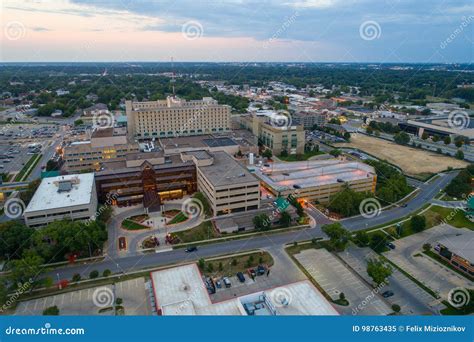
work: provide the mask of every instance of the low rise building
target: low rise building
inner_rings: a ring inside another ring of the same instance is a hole
[[[46,178],[43,179],[27,207],[23,213],[26,225],[30,227],[40,227],[56,220],[66,219],[77,220],[95,220],[98,202],[94,176],[93,172],[84,174],[70,175]]]
[[[322,160],[306,161],[287,163],[273,163],[268,167],[263,166],[254,168],[255,174],[261,181],[263,186],[275,196],[287,197],[291,195],[297,198],[309,201],[317,201],[321,203],[329,202],[330,197],[340,192],[345,185],[349,186],[352,190],[359,192],[375,192],[377,177],[374,168],[366,164],[357,162],[349,162],[336,159],[330,160]]]
[[[199,190],[203,192],[208,199],[214,215],[219,215],[258,209],[260,206],[260,192],[258,179],[254,176],[244,167],[225,152],[216,152],[211,154],[206,151],[194,151],[182,153],[183,160],[192,160],[197,168],[197,180]]]
[[[437,243],[434,249],[438,252],[440,256],[446,259],[449,263],[462,272],[473,278],[474,276],[474,250],[472,242],[474,241],[474,232],[466,230],[463,230],[463,232],[456,236],[451,236],[440,239]]]
[[[204,283],[203,278],[196,264],[188,264],[151,273],[155,306],[154,310],[159,315],[167,316],[176,315],[182,316],[201,315],[224,316],[254,316],[301,315],[340,315],[327,299],[307,280],[297,282],[261,291],[245,294],[231,299],[218,302],[213,302],[208,292],[207,286],[213,286]]]
[[[268,148],[272,150],[273,154],[280,155],[282,151],[286,151],[290,154],[304,154],[305,136],[304,126],[300,125],[293,125],[289,116],[271,111],[266,110],[264,111],[258,111],[248,115],[242,116],[240,121],[241,127],[250,131],[256,136],[258,137],[258,141]]]

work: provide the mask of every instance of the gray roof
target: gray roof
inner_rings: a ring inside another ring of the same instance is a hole
[[[472,263],[474,262],[474,231],[469,231],[463,230],[463,233],[455,236],[451,236],[442,238],[438,242],[447,248],[453,253],[467,260]]]

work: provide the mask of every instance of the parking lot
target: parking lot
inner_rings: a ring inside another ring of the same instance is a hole
[[[445,308],[441,303],[425,291],[409,278],[395,268],[392,268],[392,274],[388,279],[387,284],[379,289],[379,294],[388,291],[394,294],[386,299],[391,304],[398,304],[401,308],[401,312],[406,315],[416,315],[437,314],[439,310]],[[367,260],[373,258],[377,258],[377,254],[369,248],[359,248],[355,245],[351,245],[343,252],[338,255],[355,271],[368,282],[373,282],[367,272]]]
[[[20,124],[5,124],[0,130],[0,173],[18,173],[34,154],[39,154],[52,144],[56,136],[58,126],[54,125]]]
[[[422,253],[422,248],[423,244],[428,243],[434,245],[436,241],[442,238],[448,238],[462,233],[464,229],[456,228],[443,224],[413,235],[397,240],[393,242],[396,248],[383,254],[402,269],[427,286],[434,291],[439,293],[441,297],[446,298],[450,290],[457,287],[469,288],[473,287],[472,283],[467,279],[436,262],[432,259]]]
[[[307,249],[294,256],[310,275],[333,300],[338,300],[341,292],[344,293],[345,297],[349,302],[349,306],[337,306],[337,310],[345,314],[351,315],[386,315],[391,313],[392,311],[388,304],[381,299],[375,292],[375,291],[349,270],[340,260],[325,249]]]
[[[225,288],[223,285],[222,288],[217,288],[215,294],[210,295],[212,302],[218,302],[227,300],[232,298],[270,289],[280,286],[307,279],[306,277],[281,247],[276,247],[271,249],[267,250],[271,255],[274,261],[273,265],[270,269],[269,275],[265,274],[258,276],[256,276],[254,280],[246,273],[244,274],[245,278],[245,282],[243,283],[235,276],[229,277],[231,284],[231,288]]]
[[[123,301],[121,306],[124,306],[124,315],[149,315],[151,312],[148,293],[146,292],[144,278],[138,278],[122,282],[119,282],[114,285],[108,285],[69,292],[27,301],[19,303],[14,315],[42,315],[43,310],[52,306],[56,306],[60,309],[59,315],[115,315],[113,310],[100,310],[114,305],[114,298],[121,298]]]

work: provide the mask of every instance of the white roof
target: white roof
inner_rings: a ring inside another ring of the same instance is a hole
[[[307,280],[298,282],[257,293],[247,295],[220,302],[213,303],[209,296],[200,272],[196,264],[190,264],[154,272],[151,274],[156,302],[163,315],[247,315],[242,303],[248,303],[264,294],[270,302],[279,297],[281,293],[286,294],[290,300],[283,305],[274,301],[272,305],[277,315],[335,315],[339,314],[320,292]],[[260,312],[270,313],[264,310]]]
[[[85,205],[91,203],[92,191],[94,191],[94,173],[84,173],[86,174],[68,175],[48,178],[44,178],[27,207],[25,213],[62,208],[81,205]],[[71,181],[72,186],[70,190],[58,192],[59,183]]]

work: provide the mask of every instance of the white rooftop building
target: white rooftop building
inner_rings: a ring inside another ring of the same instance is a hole
[[[84,174],[72,175],[44,178],[27,207],[23,213],[26,224],[30,227],[37,227],[46,225],[52,221],[64,219],[79,220],[84,220],[95,219],[97,207],[97,196],[93,172]]]
[[[338,313],[319,291],[308,281],[302,281],[264,291],[262,291],[220,302],[212,302],[202,278],[201,274],[196,264],[190,264],[158,271],[151,273],[157,312],[161,315],[214,315],[218,316],[227,315],[235,316],[246,315],[338,315]]]

